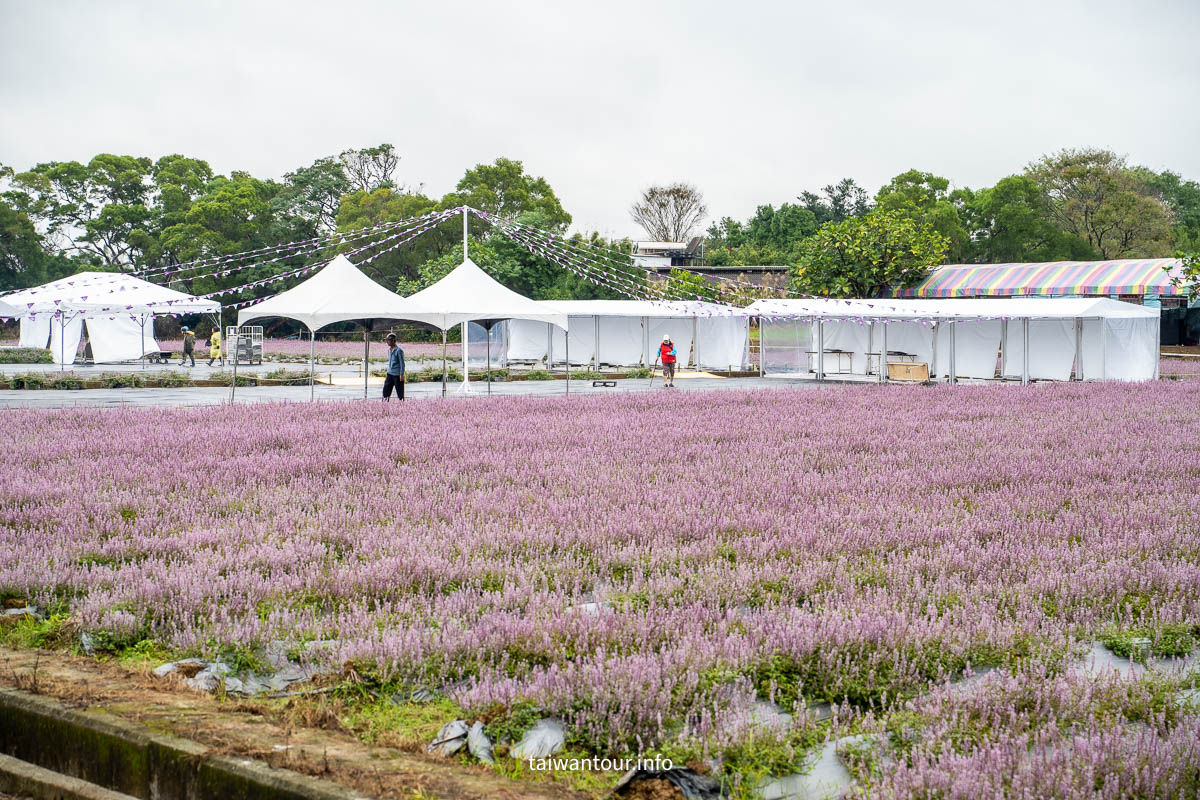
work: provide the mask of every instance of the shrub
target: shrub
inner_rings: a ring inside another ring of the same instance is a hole
[[[265,373],[263,377],[269,380],[274,380],[294,385],[298,384],[307,385],[310,379],[310,373],[306,370],[294,370],[286,368],[278,368]]]
[[[133,388],[145,386],[145,380],[142,375],[135,373],[120,373],[111,372],[107,373],[102,373],[98,378],[102,383],[105,388]]]
[[[49,349],[22,347],[0,348],[0,363],[7,364],[31,364],[52,363],[52,355]]]
[[[571,379],[584,381],[593,380],[601,380],[605,378],[605,374],[586,368],[571,372],[570,375]]]
[[[531,369],[526,375],[526,380],[537,381],[553,380],[552,374],[548,370],[540,369]]]
[[[163,388],[183,387],[195,385],[190,375],[175,371],[167,371],[156,374],[148,383],[153,382],[153,385]]]
[[[232,371],[219,370],[210,374],[209,380],[222,383],[224,385],[228,386],[233,383],[234,377]],[[246,386],[253,386],[257,385],[257,379],[255,375],[239,374],[237,377],[237,386],[241,387]]]
[[[626,378],[639,379],[649,378],[652,373],[649,367],[643,366],[637,366],[628,370],[626,374]]]
[[[40,389],[45,388],[46,382],[46,376],[41,373],[22,373],[14,376],[11,380],[12,389]]]
[[[84,381],[82,377],[71,373],[65,373],[47,377],[44,388],[53,389],[62,389],[71,390],[82,389]]]

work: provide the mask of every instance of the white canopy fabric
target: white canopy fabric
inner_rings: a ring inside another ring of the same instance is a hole
[[[218,301],[193,296],[122,273],[82,272],[70,277],[5,295],[0,300],[16,308],[20,317],[25,318],[61,312],[67,317],[76,316],[84,318],[105,317],[121,315],[136,317],[158,314],[185,313],[218,313],[222,307]]]
[[[299,285],[252,306],[240,310],[238,316],[239,327],[255,319],[270,317],[282,317],[297,320],[313,331],[338,322],[360,319],[412,319],[413,304],[400,295],[385,288],[365,275],[343,255],[338,255],[319,271]]]
[[[989,379],[995,377],[1064,380],[1074,376],[1089,379],[1148,380],[1157,376],[1159,310],[1103,298],[1034,298],[1003,299],[871,300],[760,300],[746,309],[761,314],[762,356],[764,373],[807,373],[816,371],[818,322],[823,340],[822,366],[825,373],[873,374],[879,371],[879,354],[886,334],[886,347],[892,358],[929,364],[930,375]],[[1029,338],[1029,357],[1024,354],[1026,325]]]
[[[0,298],[0,319],[11,319],[21,316],[20,311],[17,307],[9,304],[2,298]]]
[[[509,323],[507,357],[512,360],[564,362],[568,355],[566,345],[570,343],[569,357],[572,364],[651,365],[664,334],[672,336],[682,364],[695,366],[696,355],[700,366],[715,369],[742,369],[748,364],[749,312],[743,309],[705,302],[625,300],[588,300],[584,301],[542,301],[542,305],[569,315],[571,323],[570,333],[552,332],[537,323],[517,320]]]
[[[406,300],[422,310],[407,318],[421,321],[443,330],[460,323],[481,320],[522,319],[544,322],[566,330],[568,326],[567,314],[556,311],[546,305],[523,296],[501,285],[467,257],[464,262],[435,284],[411,295]]]

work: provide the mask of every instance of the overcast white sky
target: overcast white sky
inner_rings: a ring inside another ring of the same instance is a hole
[[[862,2],[653,2],[472,2],[298,2],[80,2],[0,0],[0,162],[21,169],[49,160],[86,160],[100,151],[156,157],[175,152],[206,159],[219,172],[241,169],[270,178],[347,148],[393,142],[402,156],[398,177],[437,196],[452,189],[467,167],[503,156],[521,159],[529,172],[547,178],[580,229],[634,236],[626,208],[645,185],[688,179],[703,189],[712,216],[749,217],[758,204],[783,202],[849,175],[873,192],[894,175],[913,167],[947,176],[957,185],[989,185],[1044,153],[1068,146],[1109,146],[1135,162],[1200,179],[1200,72],[1195,55],[1200,32],[1198,0]]]

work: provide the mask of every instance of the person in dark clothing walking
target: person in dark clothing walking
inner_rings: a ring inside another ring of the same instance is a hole
[[[397,336],[393,333],[389,333],[386,338],[388,349],[388,366],[383,389],[383,397],[384,401],[389,401],[394,387],[398,398],[401,402],[404,398],[405,378],[405,360],[403,350],[397,345]]]
[[[194,351],[196,340],[195,333],[190,330],[187,326],[183,326],[181,331],[183,336],[183,351],[181,357],[181,368],[189,358],[191,361],[190,366],[195,368],[195,360]]]

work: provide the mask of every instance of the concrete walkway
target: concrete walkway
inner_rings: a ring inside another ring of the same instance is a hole
[[[229,403],[230,388],[216,387],[182,387],[161,389],[143,388],[71,390],[0,390],[0,408],[26,408],[207,406]],[[803,378],[688,378],[680,376],[674,389],[665,389],[660,378],[655,376],[652,389],[649,379],[618,380],[615,387],[593,387],[591,381],[570,381],[570,395],[622,393],[627,392],[683,392],[722,389],[740,389],[819,386],[814,380]],[[310,386],[275,386],[271,387],[238,387],[235,394],[235,403],[282,402],[308,402],[310,395]],[[565,388],[565,380],[497,382],[492,384],[492,395],[547,396],[563,396]],[[353,386],[317,384],[314,393],[316,400],[363,400],[363,386],[359,383]],[[435,382],[407,383],[406,396],[417,401],[441,398],[441,384]],[[368,388],[369,398],[376,402],[381,395],[382,380],[373,378]],[[487,396],[487,383],[471,382],[469,397]],[[452,383],[447,386],[447,399],[463,398],[462,383]]]

